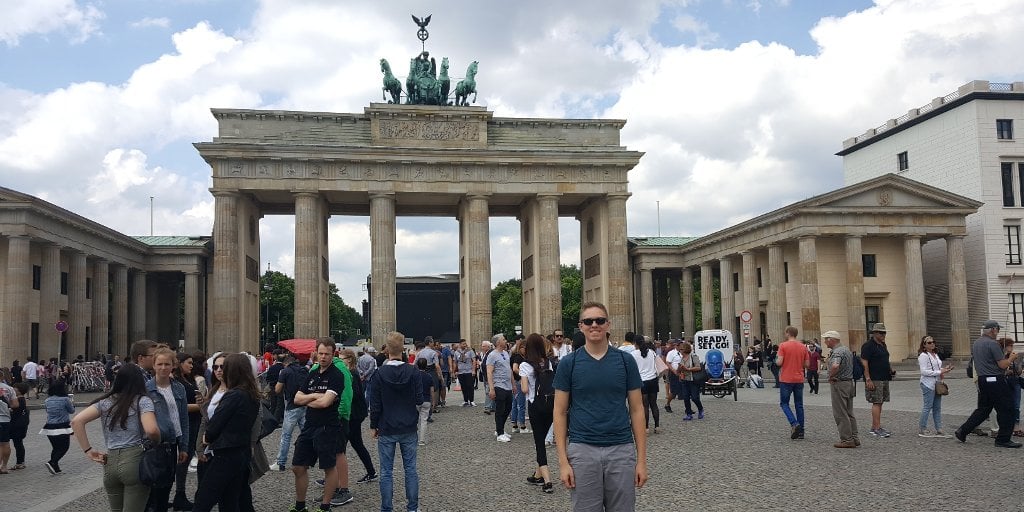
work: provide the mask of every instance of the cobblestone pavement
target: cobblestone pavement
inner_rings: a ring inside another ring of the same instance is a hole
[[[673,402],[674,414],[662,413],[662,432],[649,438],[650,481],[638,494],[637,510],[644,512],[696,509],[721,510],[936,510],[1021,510],[1023,506],[1015,490],[1022,450],[995,449],[990,438],[971,436],[965,446],[952,439],[919,438],[916,434],[920,398],[917,380],[893,382],[892,399],[883,412],[883,424],[894,436],[885,440],[868,435],[870,414],[861,389],[856,412],[864,446],[853,451],[832,448],[837,436],[829,405],[827,383],[822,383],[820,395],[806,395],[807,437],[801,441],[790,441],[788,425],[778,407],[776,389],[739,390],[740,401],[705,396],[706,419],[682,422],[682,403]],[[421,508],[430,512],[481,511],[569,510],[569,493],[558,485],[554,494],[546,495],[523,480],[532,472],[534,453],[531,434],[514,435],[511,443],[496,443],[493,437],[493,420],[478,408],[450,407],[437,414],[431,427],[431,444],[419,449]],[[74,443],[64,462],[66,476],[50,476],[41,465],[49,449],[45,439],[33,433],[29,437],[29,469],[0,476],[0,511],[107,511],[106,497],[100,486],[100,467],[87,462]],[[269,473],[253,486],[257,511],[287,511],[293,502],[293,479],[290,472]],[[950,380],[951,396],[944,398],[944,430],[951,433],[973,408],[976,394],[969,379]],[[354,501],[340,509],[354,511],[379,510],[377,484],[354,484],[364,471],[354,454],[349,454]],[[400,466],[396,463],[395,510],[405,510]],[[269,456],[276,456],[278,435],[263,440]],[[32,427],[41,425],[40,411],[33,411]],[[557,476],[557,457],[551,448],[552,473]],[[376,449],[367,432],[368,445],[376,465]],[[319,490],[311,485],[310,498],[316,498]],[[90,432],[91,439],[100,440],[99,433]],[[194,491],[193,473],[188,482]]]

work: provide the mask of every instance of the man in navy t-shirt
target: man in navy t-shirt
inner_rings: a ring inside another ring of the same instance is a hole
[[[555,378],[554,430],[559,460],[561,482],[571,490],[573,511],[608,510],[635,510],[636,487],[642,487],[647,480],[645,421],[641,393],[642,382],[635,359],[624,352],[609,349],[607,333],[610,327],[607,308],[599,302],[586,302],[581,308],[579,327],[586,338],[585,346],[562,359],[557,368]]]

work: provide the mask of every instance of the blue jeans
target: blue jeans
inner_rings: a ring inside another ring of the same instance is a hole
[[[526,395],[521,392],[519,383],[514,381],[513,384],[513,395],[511,412],[510,416],[512,424],[513,423],[525,428],[526,424],[525,415],[526,417]]]
[[[286,465],[290,446],[291,446],[293,429],[297,426],[300,432],[304,426],[306,407],[297,407],[292,409],[286,409],[284,412],[281,435],[277,460],[278,465],[282,467]]]
[[[403,462],[403,469],[408,512],[418,510],[419,488],[418,490],[419,481],[417,471],[417,432],[413,431],[407,434],[384,436],[380,436],[378,440],[378,452],[381,469],[380,474],[379,486],[381,497],[381,512],[393,512],[393,468],[397,444],[400,448]]]
[[[923,430],[927,427],[929,412],[933,417],[934,425],[936,431],[941,431],[942,427],[941,414],[941,396],[936,395],[935,390],[927,387],[924,384],[920,384],[923,400],[923,406],[919,421],[919,429]]]
[[[780,406],[791,426],[795,426],[804,427],[803,387],[803,383],[791,383],[779,382],[780,394]],[[790,407],[790,398],[791,394],[795,403],[796,413],[795,417]]]
[[[1013,415],[1015,425],[1020,423],[1021,386],[1019,379],[1015,377],[1011,377],[1009,380],[1012,393],[1013,403],[1014,404]]]

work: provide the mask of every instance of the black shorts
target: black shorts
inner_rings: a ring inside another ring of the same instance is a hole
[[[647,381],[643,381],[642,394],[657,394],[659,390],[659,381],[657,377]]]
[[[2,422],[0,425],[0,443],[9,443],[11,439],[11,422]]]
[[[311,427],[307,426],[300,434],[295,444],[295,448],[292,462],[293,466],[300,466],[309,467],[319,462],[319,468],[324,470],[334,468],[336,464],[336,455],[340,453],[338,443],[339,439],[338,426],[326,426]]]
[[[343,419],[342,418],[341,423],[337,434],[338,436],[337,444],[338,442],[338,449],[337,453],[341,453],[342,454],[346,453],[346,448],[348,443],[349,435],[349,420]]]

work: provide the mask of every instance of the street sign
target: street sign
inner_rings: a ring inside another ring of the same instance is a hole
[[[67,331],[68,327],[69,327],[67,322],[62,320],[57,322],[56,321],[55,327],[56,331],[60,333]]]
[[[740,319],[744,324],[748,324],[751,322],[752,318],[752,313],[748,310],[743,310],[740,315]]]

